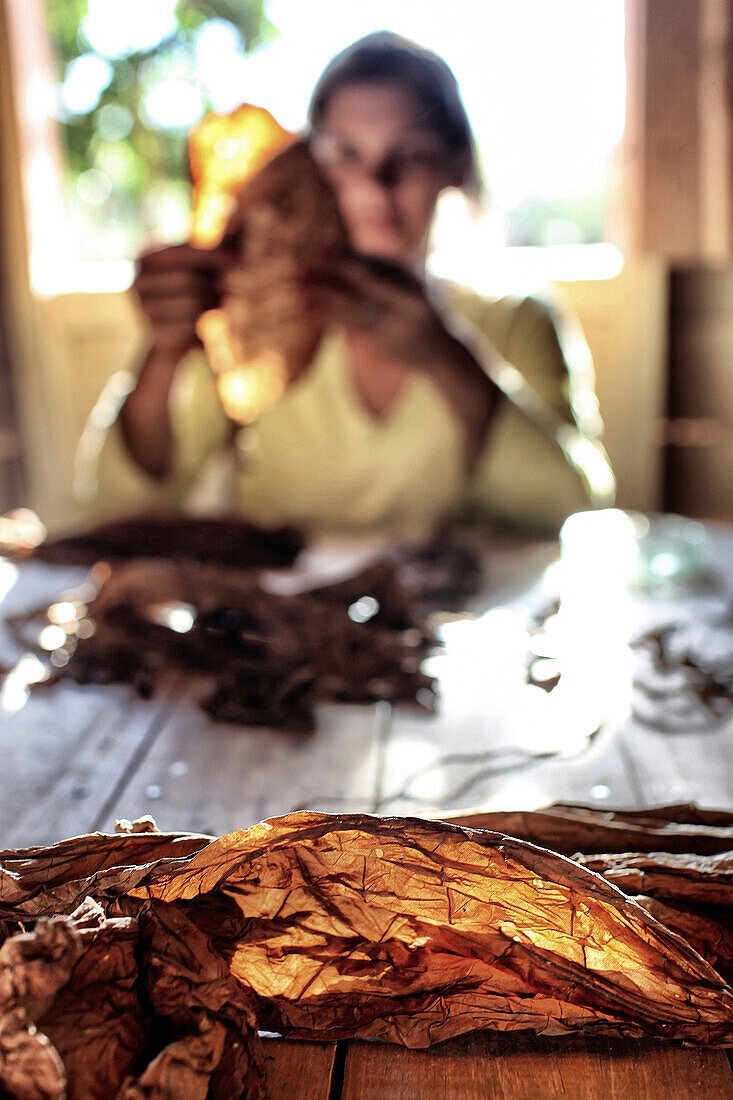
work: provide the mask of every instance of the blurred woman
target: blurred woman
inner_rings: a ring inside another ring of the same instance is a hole
[[[135,287],[150,326],[150,345],[138,377],[113,380],[87,430],[79,453],[79,489],[99,515],[186,506],[203,470],[225,452],[235,456],[228,507],[259,523],[293,522],[311,529],[421,529],[449,518],[508,521],[556,528],[571,511],[611,503],[615,484],[602,446],[590,355],[576,325],[536,297],[486,299],[459,287],[431,282],[426,275],[428,240],[438,198],[447,187],[476,192],[478,177],[472,133],[453,73],[439,57],[395,35],[383,31],[356,42],[331,62],[317,84],[309,108],[309,149],[334,189],[350,248],[316,257],[298,273],[303,304],[322,327],[307,362],[283,395],[248,428],[237,432],[221,408],[212,371],[195,333],[198,316],[219,301],[223,282],[220,254],[181,244],[142,256]]]

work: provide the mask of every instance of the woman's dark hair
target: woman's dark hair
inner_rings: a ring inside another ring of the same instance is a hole
[[[399,84],[414,96],[424,110],[426,123],[446,144],[449,151],[466,162],[462,187],[468,194],[477,195],[482,187],[476,156],[474,137],[455,77],[448,65],[436,54],[407,39],[388,31],[378,31],[361,38],[334,57],[321,75],[312,94],[308,109],[308,119],[312,130],[319,128],[329,102],[335,93],[343,88],[354,84],[391,82]]]

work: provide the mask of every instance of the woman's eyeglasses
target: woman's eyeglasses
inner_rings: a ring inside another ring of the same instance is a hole
[[[380,160],[371,163],[353,146],[333,135],[320,131],[312,134],[309,143],[313,156],[324,171],[336,181],[347,181],[367,175],[385,188],[395,187],[401,184],[425,179],[434,180],[444,169],[447,153],[445,149],[436,145],[398,148],[391,150]]]

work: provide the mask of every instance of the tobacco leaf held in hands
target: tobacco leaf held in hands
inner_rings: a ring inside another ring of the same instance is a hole
[[[7,930],[17,921],[26,931],[8,937],[0,955],[0,1083],[15,1096],[55,1097],[66,1084],[70,1095],[117,1096],[122,1100],[173,1095],[226,1097],[258,1096],[262,1082],[253,1033],[256,1024],[309,1040],[374,1036],[419,1048],[477,1029],[528,1030],[550,1035],[580,1031],[733,1046],[733,989],[684,937],[693,919],[676,905],[667,925],[657,898],[632,899],[580,863],[502,833],[414,819],[303,812],[278,818],[207,843],[207,837],[132,833],[122,837],[90,836],[0,857],[0,918]],[[727,906],[704,906],[709,921],[696,940],[709,959],[730,957],[718,931]],[[35,1082],[54,1073],[62,1085],[42,1092]],[[98,1046],[93,1060],[81,1060],[85,1037]],[[640,816],[646,830],[671,824],[662,818]],[[716,878],[726,875],[723,855],[705,858],[716,861]],[[558,814],[571,820],[580,808],[559,807]],[[83,890],[92,900],[72,915]],[[61,946],[48,948],[50,929]]]

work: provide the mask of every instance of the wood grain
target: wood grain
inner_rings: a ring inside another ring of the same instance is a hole
[[[266,1082],[269,1100],[329,1100],[336,1048],[336,1043],[300,1043],[280,1038],[274,1039],[264,1039]]]
[[[484,1032],[440,1045],[428,1051],[412,1051],[377,1043],[354,1042],[348,1046],[342,1100],[469,1100],[556,1100],[564,1096],[576,1100],[664,1100],[703,1097],[707,1100],[732,1100],[733,1078],[725,1052],[600,1039],[544,1039]]]
[[[382,711],[379,707],[331,706],[321,708],[316,733],[299,737],[278,731],[248,728],[213,722],[185,697],[171,702],[165,723],[145,759],[110,807],[102,828],[113,826],[115,817],[133,818],[151,812],[162,829],[199,831],[219,835],[304,806],[325,810],[370,810],[373,806]]]
[[[444,649],[425,664],[439,682],[439,708],[431,718],[397,710],[390,728],[381,773],[378,810],[388,813],[421,813],[481,806],[486,809],[535,807],[555,800],[604,801],[617,806],[634,807],[640,798],[625,769],[614,724],[605,722],[594,692],[584,680],[576,692],[565,666],[562,685],[549,694],[527,684],[528,632],[534,618],[557,592],[556,582],[548,572],[557,557],[557,543],[541,543],[530,549],[507,546],[492,550],[486,561],[486,595],[476,603],[477,621],[449,623],[443,628]]]
[[[57,841],[61,838],[94,829],[119,780],[145,750],[166,702],[164,694],[151,704],[137,699],[129,688],[115,685],[81,687],[68,682],[27,692],[5,681],[0,692],[0,753],[4,764],[0,780],[0,837],[5,848]],[[18,615],[55,602],[62,592],[83,583],[87,571],[28,563],[18,566],[0,558],[0,664],[12,668],[26,649],[5,621],[5,617]],[[33,629],[26,636],[32,642]]]
[[[644,244],[648,250],[681,261],[690,261],[699,256],[701,230],[701,184],[699,96],[700,61],[700,0],[646,0],[646,77],[645,100]]]
[[[153,739],[167,701],[163,695],[153,704],[135,699],[126,687],[82,688],[69,684],[33,694],[22,712],[5,719],[0,726],[0,752],[6,762],[5,775],[0,782],[0,837],[5,848],[56,842],[62,838],[96,830],[102,818],[110,819],[105,807],[114,799],[120,779],[133,770]]]

